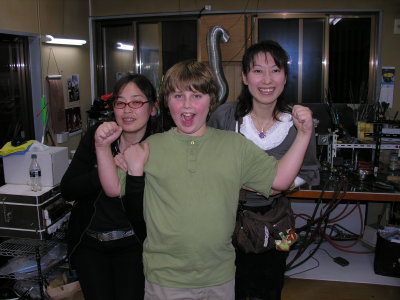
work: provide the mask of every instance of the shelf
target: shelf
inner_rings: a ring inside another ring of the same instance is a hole
[[[374,149],[376,148],[376,144],[334,144],[333,147],[338,148],[342,148],[361,149]],[[380,149],[383,150],[396,150],[400,149],[400,144],[386,144],[382,143],[380,146]]]
[[[9,271],[3,270],[1,275],[0,273],[0,278],[4,278],[17,280],[42,281],[44,275],[48,273],[61,263],[62,263],[63,259],[48,258],[44,260],[43,259],[49,252],[57,246],[60,246],[62,250],[65,245],[60,244],[60,240],[55,239],[49,240],[21,239],[10,239],[0,243],[0,255],[3,256],[14,257],[18,259],[27,259],[36,262],[37,266],[36,268],[30,271],[22,272],[13,272],[13,267]],[[43,263],[39,268],[39,260]]]
[[[12,268],[9,270],[3,269],[0,278],[3,278],[15,280],[26,280],[38,282],[42,288],[44,277],[48,275],[51,271],[62,263],[64,259],[62,259],[60,253],[64,253],[66,247],[65,242],[65,231],[60,231],[54,233],[51,239],[45,240],[21,238],[11,238],[0,243],[0,256],[7,257],[12,257],[23,260],[24,258],[36,262],[37,267],[31,271],[23,272],[13,272]],[[63,251],[59,253],[57,252],[52,256],[46,257],[52,251]],[[11,260],[3,266],[6,267]]]
[[[48,252],[52,248],[57,244],[57,240],[45,240],[23,239],[10,239],[5,241],[0,244],[0,256],[19,257],[35,257],[37,253],[37,248],[41,257]]]

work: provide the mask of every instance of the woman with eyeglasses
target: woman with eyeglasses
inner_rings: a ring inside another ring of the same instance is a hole
[[[85,300],[136,299],[144,299],[144,282],[142,258],[142,243],[146,235],[146,230],[143,218],[143,201],[144,179],[143,169],[137,168],[132,172],[128,171],[122,154],[129,146],[140,142],[157,130],[156,121],[157,110],[155,89],[147,78],[139,74],[128,74],[116,82],[111,99],[115,121],[102,123],[91,128],[82,139],[70,164],[61,182],[61,193],[66,201],[75,201],[70,217],[68,233],[68,256],[71,265],[77,272]],[[116,193],[106,195],[104,191],[105,187],[112,188]],[[111,182],[109,178],[119,178]],[[119,176],[109,176],[111,173]]]

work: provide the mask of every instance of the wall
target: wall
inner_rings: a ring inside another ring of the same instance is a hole
[[[261,10],[276,11],[282,11],[345,10],[367,10],[378,9],[382,10],[381,65],[397,67],[397,76],[395,86],[395,104],[391,114],[400,109],[400,85],[399,81],[400,63],[397,52],[400,47],[400,35],[393,34],[394,18],[400,18],[400,0],[347,0],[325,1],[314,0],[294,1],[284,0],[278,1],[266,0],[262,1],[254,0],[245,1],[241,0],[210,0],[206,1],[194,0],[172,0],[168,1],[160,0],[144,1],[120,0],[0,0],[0,32],[25,33],[36,36],[47,34],[89,40],[88,16],[103,17],[145,14],[199,12],[204,5],[211,5],[212,9],[210,13],[225,12],[245,12]],[[92,100],[90,93],[90,47],[88,43],[82,47],[74,47],[52,46],[59,68],[64,80],[72,74],[79,74],[81,82],[80,88],[81,98],[80,104],[83,121],[86,122],[85,112],[90,106]],[[47,63],[50,47],[41,43],[41,63],[43,81],[47,71]],[[67,144],[70,148],[74,148],[80,137],[73,137]],[[240,87],[240,77],[235,84],[234,91]],[[50,73],[55,71],[54,66],[50,65]],[[39,103],[41,98],[35,97],[34,102]],[[226,70],[233,66],[224,66]],[[88,12],[91,4],[92,11]],[[64,98],[67,99],[66,89]],[[66,102],[66,108],[70,104]],[[230,73],[227,77],[232,77]]]
[[[61,37],[83,39],[89,40],[88,16],[89,16],[89,0],[0,0],[0,32],[7,33],[26,35],[39,40],[41,35],[49,34],[57,37]],[[81,47],[50,45],[38,43],[40,45],[39,58],[32,62],[38,64],[42,74],[41,80],[34,80],[38,86],[32,87],[41,90],[33,99],[33,104],[37,111],[40,106],[40,97],[47,94],[47,84],[45,78],[47,74],[61,74],[63,82],[64,90],[65,108],[80,105],[83,122],[86,122],[86,112],[90,107],[91,102],[90,87],[90,48],[89,43]],[[66,78],[73,74],[79,74],[80,78],[80,94],[81,100],[77,103],[69,103],[66,85]],[[75,149],[80,139],[80,134],[70,138],[68,142],[59,146],[67,146],[71,149]],[[53,49],[54,57],[50,53],[50,49]],[[40,118],[35,115],[35,118]]]
[[[247,1],[239,0],[208,0],[204,1],[196,0],[173,0],[167,1],[161,0],[143,1],[121,0],[113,0],[112,4],[106,0],[91,0],[92,6],[92,16],[96,17],[105,16],[150,14],[167,13],[173,14],[189,12],[199,12],[206,5],[211,5],[213,11],[209,12],[202,11],[203,14],[223,12],[245,12],[261,10],[273,12],[280,11],[306,11],[310,12],[314,11],[353,10],[357,11],[366,10],[382,10],[382,17],[381,54],[380,61],[382,66],[394,66],[397,72],[397,76],[395,84],[394,101],[394,108],[389,112],[392,117],[397,110],[400,110],[400,61],[397,53],[400,46],[400,34],[394,34],[394,18],[400,18],[400,0],[355,0],[351,1],[345,0],[328,1],[312,0],[295,1],[285,0],[278,1],[268,0],[251,0]]]

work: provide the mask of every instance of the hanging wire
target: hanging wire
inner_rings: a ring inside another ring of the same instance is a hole
[[[59,75],[61,75],[61,73],[58,66],[56,58],[52,47],[51,49],[50,47],[48,61],[47,65],[47,69],[46,74],[49,75],[49,72],[50,60],[52,54],[53,56],[57,70]]]

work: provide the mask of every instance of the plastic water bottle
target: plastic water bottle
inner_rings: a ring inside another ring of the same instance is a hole
[[[31,157],[31,162],[29,170],[31,190],[35,192],[40,191],[41,191],[42,187],[41,182],[41,169],[37,161],[37,156],[36,154],[32,154]]]

